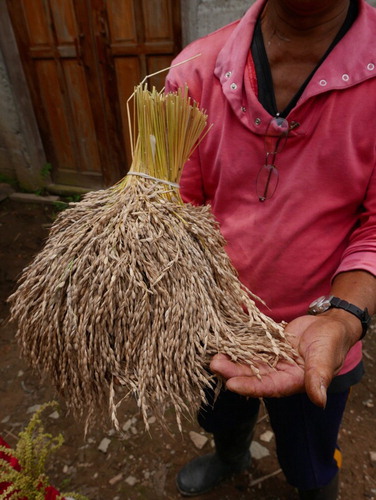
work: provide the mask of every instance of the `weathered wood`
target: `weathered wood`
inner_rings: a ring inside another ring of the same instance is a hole
[[[126,101],[142,78],[146,75],[167,67],[180,48],[180,6],[176,0],[85,0],[80,1],[68,0],[6,0],[18,45],[42,139],[48,160],[52,165],[52,182],[90,187],[107,186],[114,183],[126,173],[131,162],[126,106]],[[165,75],[158,75],[151,80],[151,84],[162,88]]]
[[[151,54],[174,54],[174,43],[171,41],[163,41],[161,42],[145,43],[132,45],[128,44],[120,43],[115,43],[111,44],[111,49],[113,56],[121,56]]]
[[[92,102],[97,102],[94,112],[95,127],[97,131],[98,143],[101,159],[103,178],[103,184],[107,186],[119,180],[126,172],[126,157],[122,134],[122,126],[119,109],[119,96],[117,92],[116,76],[115,71],[108,48],[108,29],[106,15],[106,6],[103,0],[91,0],[89,9],[85,11],[80,9],[78,14],[79,3],[75,3],[76,12],[80,22],[80,30],[84,35],[82,42],[87,44],[83,50],[83,58],[86,72],[90,66],[94,76],[88,80],[88,89]]]

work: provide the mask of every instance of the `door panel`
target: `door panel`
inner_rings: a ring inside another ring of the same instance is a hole
[[[48,23],[43,6],[43,0],[33,0],[33,2],[26,0],[22,0],[20,3],[20,14],[23,11],[26,27],[30,42],[30,47],[42,46],[44,45],[49,46],[52,41],[50,37],[50,32],[48,27]]]
[[[157,73],[161,69],[168,68],[171,64],[172,57],[168,56],[162,56],[155,55],[157,56],[149,56],[147,59],[147,70],[148,74],[152,74]],[[166,76],[166,71],[150,78],[150,86],[155,86],[159,90],[163,89]]]
[[[67,88],[69,96],[69,100],[72,105],[72,109],[73,129],[79,131],[77,145],[79,149],[79,155],[86,160],[82,165],[82,170],[86,172],[90,171],[101,172],[100,157],[96,141],[91,140],[95,135],[94,119],[91,108],[84,70],[73,61],[67,60],[64,65],[64,74],[67,84]]]
[[[17,41],[47,157],[53,168],[52,175],[54,183],[94,188],[109,186],[125,174],[131,162],[126,103],[134,88],[146,75],[168,67],[172,59],[180,49],[180,2],[173,0],[7,0],[8,9]],[[165,73],[152,78],[149,83],[162,89]]]
[[[130,166],[132,161],[131,154],[130,139],[128,123],[127,104],[128,98],[133,94],[135,85],[139,83],[141,79],[141,71],[139,57],[120,57],[115,59],[115,64],[117,79],[117,85],[119,90],[120,100],[120,109],[123,126],[122,129],[124,145],[126,145],[127,159],[127,165]]]
[[[74,40],[77,34],[77,29],[75,13],[73,8],[72,1],[62,0],[56,0],[51,2],[50,6],[52,19],[51,20],[53,24],[57,42],[59,44],[72,44],[72,40]]]
[[[70,130],[67,110],[65,108],[65,101],[59,87],[60,85],[60,79],[54,63],[48,60],[41,59],[35,61],[34,65],[38,86],[40,90],[40,97],[48,125],[51,143],[53,143],[56,156],[59,160],[59,167],[63,168],[73,164],[75,159],[73,140]]]
[[[127,43],[133,45],[133,47],[137,46],[137,34],[136,15],[134,7],[133,0],[120,0],[116,1],[107,1],[107,11],[112,44],[120,43],[118,44]]]
[[[171,3],[167,0],[142,0],[144,14],[145,34],[145,40],[148,42],[158,42],[171,43],[172,20]]]

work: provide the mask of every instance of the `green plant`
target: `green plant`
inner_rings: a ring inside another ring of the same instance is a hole
[[[14,188],[18,188],[18,184],[16,179],[5,174],[0,172],[0,183],[3,183],[8,184]]]
[[[52,164],[50,163],[46,163],[41,167],[40,172],[40,173],[43,179],[46,179],[50,174],[52,170]]]
[[[38,196],[44,196],[46,194],[46,190],[43,188],[39,188],[34,191],[34,194]]]
[[[71,195],[63,197],[64,200],[68,203],[75,203],[80,201],[82,197],[82,195],[80,194],[71,194]]]
[[[57,201],[53,203],[53,205],[54,209],[57,213],[62,211],[68,208],[69,204],[63,201]]]
[[[32,417],[29,423],[24,430],[19,433],[19,439],[14,450],[0,445],[0,451],[4,455],[10,458],[16,458],[20,466],[20,470],[13,468],[7,460],[0,457],[0,482],[10,483],[4,493],[0,493],[0,500],[11,499],[16,494],[16,498],[25,497],[29,499],[40,500],[44,500],[45,496],[45,490],[50,484],[45,471],[47,461],[52,453],[62,446],[64,440],[61,434],[54,436],[45,432],[41,416],[47,408],[54,409],[58,406],[56,402],[48,402],[40,407],[40,408]],[[75,493],[61,493],[58,498],[62,499],[67,496],[74,496],[75,500],[87,500],[86,498]]]
[[[62,196],[60,200],[55,202],[53,204],[56,210],[59,211],[66,210],[64,209],[68,208],[70,203],[76,203],[80,201],[82,197],[82,195],[78,194],[71,194],[73,195],[66,196]]]
[[[71,479],[69,478],[65,478],[61,481],[60,485],[60,489],[65,490],[70,485],[71,481]]]

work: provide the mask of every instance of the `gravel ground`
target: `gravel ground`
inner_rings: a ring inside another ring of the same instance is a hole
[[[50,460],[48,472],[52,484],[62,490],[76,491],[86,495],[91,500],[147,500],[164,499],[177,500],[182,498],[176,491],[175,476],[181,466],[191,458],[212,450],[212,437],[202,432],[195,422],[185,422],[182,434],[178,431],[172,414],[167,416],[170,432],[163,431],[151,420],[151,432],[146,433],[134,401],[128,401],[123,407],[126,422],[120,434],[107,426],[96,428],[85,437],[82,423],[72,421],[61,400],[59,412],[47,412],[45,419],[46,429],[53,434],[62,433],[66,441]],[[13,446],[19,432],[29,420],[33,411],[46,401],[59,400],[47,380],[43,381],[27,367],[19,357],[17,346],[14,340],[14,327],[6,322],[8,311],[6,299],[14,288],[17,276],[41,247],[57,209],[54,205],[16,202],[5,197],[0,203],[0,335],[0,435]],[[352,390],[340,435],[340,444],[344,455],[340,499],[345,500],[376,499],[376,433],[375,416],[376,394],[376,329],[374,323],[364,342],[366,374],[362,382]],[[297,498],[295,492],[285,481],[275,456],[274,441],[267,415],[261,414],[252,449],[254,458],[251,469],[233,478],[202,498],[208,500],[293,500]]]

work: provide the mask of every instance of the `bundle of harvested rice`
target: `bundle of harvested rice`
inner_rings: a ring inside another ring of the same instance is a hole
[[[225,243],[208,206],[198,207],[182,203],[177,186],[182,167],[201,138],[208,118],[189,97],[187,91],[165,94],[139,86],[135,92],[138,137],[134,145],[132,169],[123,180],[111,188],[87,194],[82,200],[60,214],[51,229],[46,245],[22,274],[18,288],[10,298],[12,319],[18,322],[17,338],[23,355],[34,368],[49,376],[77,417],[84,416],[88,425],[97,416],[109,411],[116,428],[119,402],[130,394],[135,395],[146,426],[151,413],[163,423],[164,409],[173,406],[180,427],[182,413],[192,414],[205,398],[204,389],[213,382],[208,367],[209,359],[217,352],[227,353],[232,359],[247,363],[257,373],[257,362],[275,365],[279,359],[293,360],[294,352],[284,335],[283,327],[261,313],[249,293],[241,284],[224,249]]]

